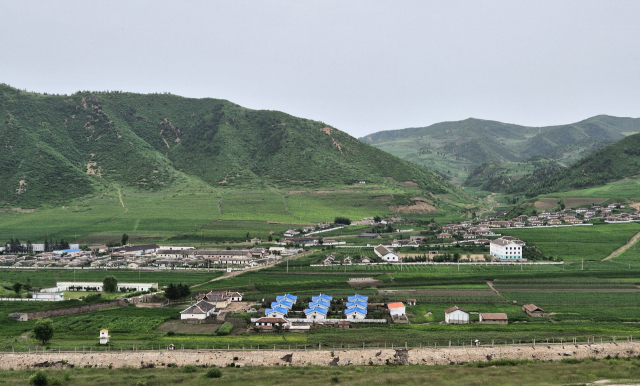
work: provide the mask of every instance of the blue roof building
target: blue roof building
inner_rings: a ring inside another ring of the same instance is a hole
[[[344,311],[345,314],[347,319],[350,320],[365,319],[367,312],[366,308],[362,308],[357,306],[355,307],[349,308]]]
[[[346,303],[347,309],[355,307],[359,307],[362,308],[367,309],[368,303],[363,301],[358,300],[354,300],[356,301]]]
[[[321,294],[318,296],[312,296],[312,300],[313,302],[317,302],[319,300],[323,300],[327,302],[331,302],[333,298],[330,296],[325,294]]]
[[[349,296],[348,299],[349,302],[354,302],[352,301],[359,300],[364,302],[368,302],[368,297],[357,294],[353,295],[355,296]]]
[[[327,309],[330,307],[330,303],[322,300],[320,300],[315,302],[309,303],[309,308],[320,307]]]
[[[293,303],[294,303],[297,301],[297,297],[293,295],[289,294],[285,294],[284,296],[277,296],[276,299],[278,302],[282,300],[287,300]]]
[[[280,306],[289,310],[292,308],[293,304],[292,302],[283,299],[277,302],[272,302],[271,305],[272,308]]]
[[[316,307],[308,308],[304,310],[306,318],[310,319],[319,320],[325,320],[328,312],[328,309],[317,306]]]
[[[272,317],[281,317],[287,315],[288,309],[284,308],[284,307],[277,306],[272,308],[265,310],[265,315]]]

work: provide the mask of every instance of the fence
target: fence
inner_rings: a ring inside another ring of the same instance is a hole
[[[0,301],[50,301],[60,301],[65,299],[46,299],[26,298],[0,298]]]
[[[615,344],[621,342],[638,343],[632,336],[594,336],[581,338],[559,338],[520,340],[505,339],[482,342],[475,340],[438,340],[425,343],[393,342],[376,343],[356,342],[336,344],[300,344],[296,345],[286,344],[252,344],[236,345],[207,342],[180,344],[174,345],[174,349],[170,349],[170,345],[158,345],[141,343],[128,346],[114,344],[100,345],[96,342],[95,346],[75,346],[69,345],[54,347],[32,347],[22,350],[10,349],[6,346],[0,353],[111,353],[134,352],[183,351],[199,352],[214,351],[227,351],[234,352],[284,350],[291,351],[308,351],[363,350],[370,349],[374,350],[389,349],[424,350],[453,349],[465,349],[507,347],[561,347],[568,344],[574,345]],[[262,335],[273,335],[271,333]]]

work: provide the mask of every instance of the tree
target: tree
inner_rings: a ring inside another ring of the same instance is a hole
[[[112,293],[117,292],[117,288],[118,282],[116,278],[112,276],[108,276],[103,279],[103,291],[106,292]]]
[[[350,225],[351,224],[351,220],[345,217],[335,217],[334,222],[334,224]]]
[[[123,233],[121,240],[121,245],[123,245],[123,246],[127,244],[129,237],[126,233]]]
[[[33,375],[29,378],[29,385],[34,386],[47,386],[48,384],[48,380],[46,372],[42,370],[39,370]]]
[[[12,287],[14,291],[18,297],[20,296],[20,292],[23,286],[21,283],[16,283],[18,282],[14,283]]]
[[[42,342],[42,346],[53,337],[54,333],[54,327],[53,322],[49,319],[41,319],[36,322],[33,332],[36,339]]]
[[[173,300],[178,299],[180,294],[177,287],[172,283],[170,283],[165,290],[165,297],[168,299]]]
[[[269,242],[273,241],[273,239],[272,235],[270,235],[269,234],[268,239]]]
[[[182,284],[178,284],[177,288],[179,295],[180,298],[183,298],[189,296],[191,293],[191,291],[188,285],[184,284],[180,283]]]
[[[375,224],[376,223],[381,223],[379,222],[383,219],[379,216],[376,216],[373,219]]]

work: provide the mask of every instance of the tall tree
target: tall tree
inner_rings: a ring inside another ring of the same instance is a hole
[[[121,243],[123,246],[126,245],[129,239],[129,236],[125,233],[124,232],[121,239]]]
[[[18,297],[20,296],[20,292],[23,286],[23,284],[17,282],[15,283],[14,283],[12,287],[14,291]]]
[[[103,291],[106,292],[112,293],[117,292],[117,288],[118,282],[116,278],[112,276],[108,276],[103,279]]]
[[[42,342],[43,345],[53,337],[54,333],[54,327],[53,322],[49,319],[41,319],[37,321],[33,330],[33,333],[36,339]]]

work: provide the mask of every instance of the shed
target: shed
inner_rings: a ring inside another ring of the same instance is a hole
[[[450,324],[469,324],[469,314],[467,311],[456,306],[454,306],[444,311],[445,313],[445,323]]]
[[[407,305],[414,306],[416,305],[416,299],[407,299]]]
[[[527,304],[522,307],[522,309],[528,316],[533,317],[544,317],[546,312],[542,309],[538,307],[533,304]]]
[[[106,329],[101,329],[100,332],[99,338],[100,340],[100,344],[108,344],[109,340],[108,330]]]
[[[479,318],[480,323],[487,324],[508,324],[508,318],[506,314],[504,313],[480,313]]]

